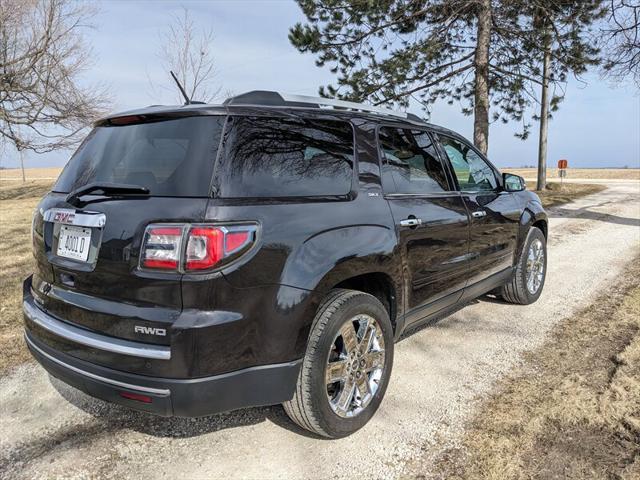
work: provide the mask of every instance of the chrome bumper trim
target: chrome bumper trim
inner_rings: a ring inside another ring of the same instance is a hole
[[[170,395],[170,390],[166,389],[160,389],[130,384],[107,378],[91,373],[68,364],[50,355],[34,344],[25,332],[25,340],[29,346],[43,356],[65,368],[92,379],[115,386],[131,390],[140,391],[157,395],[167,396]]]
[[[79,344],[105,351],[126,355],[145,358],[161,360],[169,360],[171,357],[170,347],[145,344],[107,336],[91,332],[62,322],[49,315],[36,306],[25,300],[23,303],[23,310],[26,316],[37,325],[58,336]]]

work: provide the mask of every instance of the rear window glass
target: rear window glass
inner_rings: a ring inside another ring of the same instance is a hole
[[[274,117],[230,116],[224,142],[224,150],[216,174],[219,195],[226,198],[253,197],[338,196],[348,194],[352,185],[354,150],[353,133],[350,123],[341,121]]]
[[[69,192],[90,183],[101,182],[130,184],[147,187],[153,196],[208,196],[214,163],[225,116],[196,116],[184,118],[118,126],[101,126],[94,129],[69,161],[55,185],[54,191]]]

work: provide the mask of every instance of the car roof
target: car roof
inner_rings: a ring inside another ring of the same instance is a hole
[[[94,122],[95,127],[110,124],[112,120],[130,116],[176,118],[191,116],[197,116],[237,114],[261,114],[265,112],[282,113],[290,113],[298,115],[324,117],[328,116],[341,117],[348,119],[364,119],[372,123],[397,124],[427,128],[433,131],[462,138],[459,134],[447,128],[427,122],[414,114],[407,114],[405,118],[394,115],[388,115],[371,111],[365,111],[337,108],[322,108],[295,102],[280,105],[268,104],[235,103],[227,101],[223,104],[192,103],[183,105],[152,105],[147,107],[110,114]]]

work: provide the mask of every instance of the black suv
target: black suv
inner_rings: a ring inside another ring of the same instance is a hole
[[[159,415],[201,416],[238,408],[283,403],[287,413],[299,426],[326,437],[346,436],[364,425],[376,411],[389,384],[395,341],[406,331],[490,291],[513,303],[530,304],[539,297],[545,280],[547,219],[537,195],[526,191],[522,178],[500,172],[462,136],[411,115],[347,102],[258,91],[233,97],[220,105],[155,106],[100,119],[34,212],[32,241],[36,270],[24,283],[25,340],[33,355],[51,374],[95,397]]]

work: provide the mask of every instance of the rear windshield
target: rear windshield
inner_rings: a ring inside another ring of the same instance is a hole
[[[216,172],[216,183],[220,196],[226,198],[320,196],[342,196],[350,192],[352,186],[354,150],[353,132],[350,123],[342,121],[275,117],[235,116],[229,118],[222,154]]]
[[[208,196],[213,168],[225,116],[196,116],[183,118],[118,126],[101,126],[94,129],[72,157],[54,186],[54,191],[66,193],[93,182],[121,183],[147,187],[153,196]]]

